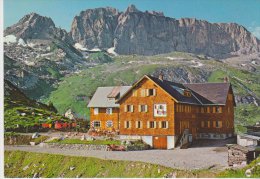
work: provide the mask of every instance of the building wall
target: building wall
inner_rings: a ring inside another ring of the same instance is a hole
[[[90,120],[91,124],[95,121],[99,121],[101,122],[101,126],[100,127],[96,127],[96,129],[103,130],[107,130],[109,131],[114,130],[118,130],[119,128],[119,108],[112,108],[112,114],[107,114],[106,112],[106,108],[99,108],[99,113],[95,115],[94,112],[94,108],[90,108]],[[109,121],[110,119],[113,123],[113,125],[112,127],[108,127],[106,126],[106,122]]]
[[[142,135],[144,136],[149,135],[153,136],[156,135],[175,135],[174,114],[174,100],[165,92],[152,81],[145,78],[125,97],[124,97],[120,103],[120,111],[119,115],[120,123],[120,135]],[[167,104],[167,117],[154,117],[154,104]],[[148,96],[142,97],[142,89],[155,89],[156,91],[155,96]],[[168,120],[168,129],[160,128],[159,122]],[[138,105],[142,105],[140,104],[147,105],[147,112],[139,112]],[[148,128],[147,121],[156,121],[156,128]],[[125,112],[125,105],[133,105],[133,112]],[[142,121],[142,128],[136,128],[136,121]],[[131,121],[131,127],[125,128],[126,121]]]
[[[191,134],[193,134],[193,138],[226,138],[231,136],[234,132],[234,101],[231,88],[230,89],[227,97],[227,101],[226,105],[212,105],[204,106],[185,104],[175,104],[175,130],[177,135],[181,135],[184,128],[188,128]],[[217,121],[221,125],[217,127]],[[218,107],[220,111],[217,110]]]

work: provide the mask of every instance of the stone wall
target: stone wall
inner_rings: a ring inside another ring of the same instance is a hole
[[[106,145],[94,145],[78,144],[67,144],[51,143],[42,143],[38,146],[49,148],[56,148],[65,149],[82,150],[93,150],[108,151],[108,146]]]

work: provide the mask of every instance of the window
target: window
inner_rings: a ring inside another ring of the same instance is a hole
[[[138,91],[135,89],[133,89],[132,93],[133,95],[131,96],[137,97],[138,92],[137,94]]]
[[[112,113],[112,108],[106,108],[106,114],[107,114],[111,115]]]
[[[204,128],[205,126],[205,121],[201,121],[201,127]]]
[[[204,107],[201,107],[201,113],[204,113]]]
[[[230,107],[228,107],[228,113],[230,113]]]
[[[131,128],[131,121],[125,121],[125,128],[129,128],[127,129]]]
[[[190,91],[185,89],[183,93],[183,95],[187,97],[191,97],[191,92]]]
[[[222,121],[216,121],[216,128],[222,128]]]
[[[109,120],[110,121],[106,121],[106,126],[108,127],[112,127],[113,125],[113,121]]]
[[[156,128],[156,122],[154,121],[147,121],[147,128]]]
[[[207,127],[210,128],[210,121],[207,121]]]
[[[219,106],[217,107],[216,108],[217,113],[222,113],[222,107]]]
[[[136,128],[138,129],[142,128],[142,121],[136,121]]]
[[[132,105],[125,105],[125,112],[133,112],[134,110],[134,106]]]
[[[147,89],[146,96],[155,96],[156,92],[156,89]]]
[[[94,121],[93,124],[94,129],[95,128],[99,128],[101,126],[101,122],[99,121]]]
[[[161,128],[166,128],[164,129],[168,128],[168,121],[161,121],[160,123],[162,124],[158,127]]]
[[[216,113],[216,107],[213,107],[213,113]]]
[[[207,107],[207,113],[210,113],[210,107]]]
[[[146,105],[139,105],[139,112],[147,112],[148,110],[148,106]]]
[[[94,115],[97,115],[99,112],[99,108],[94,108]]]
[[[163,117],[167,116],[167,105],[165,104],[154,104],[154,116],[157,117]]]
[[[146,89],[141,89],[141,97],[145,97],[146,95]]]

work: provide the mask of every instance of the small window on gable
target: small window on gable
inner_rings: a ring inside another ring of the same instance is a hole
[[[99,112],[99,108],[94,108],[94,115],[97,115]]]
[[[133,95],[131,96],[137,97],[138,96],[137,93],[138,95],[137,91],[138,93],[137,89],[133,89],[132,93]]]
[[[112,113],[112,108],[106,108],[106,114],[107,114],[111,115]]]
[[[156,89],[147,89],[146,94],[146,96],[155,96],[156,94]]]

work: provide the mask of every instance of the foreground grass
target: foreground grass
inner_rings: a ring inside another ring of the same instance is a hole
[[[5,164],[5,177],[33,177],[34,173],[38,173],[39,177],[51,178],[52,177],[85,177],[83,178],[91,177],[95,177],[99,178],[106,177],[110,178],[121,177],[137,177],[135,178],[144,177],[162,177],[166,174],[176,171],[177,177],[215,177],[216,173],[212,171],[206,170],[178,170],[154,164],[150,164],[142,162],[121,161],[107,160],[103,160],[95,158],[85,157],[76,157],[59,155],[35,153],[18,151],[5,151],[5,156],[4,160]],[[69,167],[75,167],[75,170],[70,170]]]
[[[49,143],[53,143],[68,144],[85,144],[100,145],[109,145],[107,144],[112,145],[110,144],[120,145],[121,143],[120,141],[116,140],[97,140],[89,141],[77,139],[66,139],[62,140],[54,139],[54,140],[47,142]]]
[[[224,171],[219,173],[217,176],[217,177],[226,178],[242,178],[246,177],[245,173],[247,169],[249,169],[253,167],[255,168],[252,171],[252,175],[249,177],[258,178],[260,177],[260,164],[259,166],[260,161],[260,157],[257,158],[257,159],[252,162],[247,166],[241,169],[236,170],[230,169]]]

